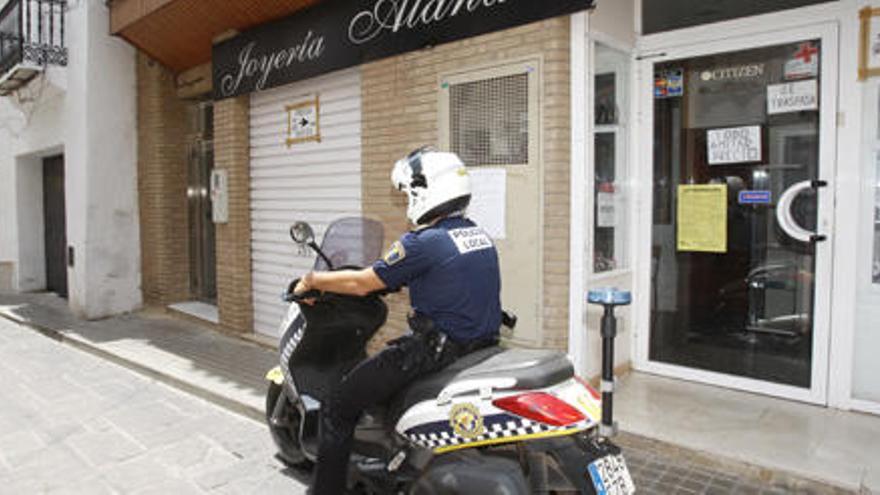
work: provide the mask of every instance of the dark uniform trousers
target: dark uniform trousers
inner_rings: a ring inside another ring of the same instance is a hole
[[[458,345],[450,341],[443,342],[441,333],[434,333],[409,335],[393,341],[382,351],[359,364],[348,373],[321,409],[321,425],[319,452],[313,485],[309,493],[315,495],[339,495],[345,493],[349,460],[355,428],[364,410],[369,406],[387,403],[396,393],[421,376],[445,368],[461,355],[492,344],[492,342]]]

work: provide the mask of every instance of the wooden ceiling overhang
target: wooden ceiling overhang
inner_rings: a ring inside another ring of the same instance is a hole
[[[120,36],[151,57],[176,73],[207,63],[211,60],[212,47],[214,40],[231,32],[238,32],[277,19],[289,16],[322,0],[113,0],[110,6],[110,29],[112,34]]]

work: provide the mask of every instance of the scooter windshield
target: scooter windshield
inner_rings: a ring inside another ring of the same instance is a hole
[[[371,264],[381,255],[384,241],[384,230],[381,222],[361,217],[350,217],[337,220],[328,226],[322,242],[321,249],[326,256],[332,261],[333,268],[352,267],[365,267]],[[331,269],[319,255],[315,261],[314,271],[325,271]]]

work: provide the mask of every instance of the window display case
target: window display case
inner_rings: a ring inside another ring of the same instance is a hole
[[[626,84],[628,77],[626,54],[600,43],[595,43],[596,73],[594,80],[594,161],[592,173],[593,204],[592,239],[592,274],[600,274],[628,268],[627,242],[628,208],[626,200],[627,159],[626,148],[627,141],[625,116],[627,111]]]

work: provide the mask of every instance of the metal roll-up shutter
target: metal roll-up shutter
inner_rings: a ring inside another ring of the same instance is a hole
[[[252,238],[254,323],[256,331],[261,334],[277,337],[278,327],[286,306],[279,297],[287,283],[312,268],[314,253],[302,254],[289,237],[288,228],[296,220],[308,221],[314,228],[319,242],[329,222],[341,217],[361,214],[361,94],[359,69],[353,68],[251,95],[250,113]],[[306,142],[287,145],[288,124],[286,107],[311,99],[318,95],[321,142]]]

